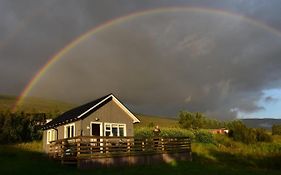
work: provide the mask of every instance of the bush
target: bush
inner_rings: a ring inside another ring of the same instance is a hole
[[[267,133],[265,129],[260,128],[256,128],[258,129],[255,129],[256,135],[256,140],[259,142],[272,142],[272,137]]]
[[[213,134],[212,134],[209,132],[201,130],[197,131],[195,133],[195,139],[197,142],[204,143],[212,143],[216,142],[214,140]]]
[[[40,140],[42,137],[42,133],[37,124],[35,123],[42,120],[42,118],[38,118],[38,116],[30,115],[23,112],[12,113],[8,111],[5,112],[0,112],[0,143],[5,143],[3,144],[10,143],[21,142],[25,142],[33,140]]]
[[[257,142],[271,142],[272,140],[271,136],[267,133],[265,129],[257,128],[256,129],[248,128],[240,121],[233,121],[228,124],[228,128],[230,129],[229,136],[230,137],[234,139],[236,141],[240,141],[247,144],[251,144]]]
[[[281,124],[274,124],[272,127],[272,135],[281,135]]]
[[[134,136],[137,138],[142,138],[153,137],[154,133],[153,135],[153,130],[152,128],[144,127],[139,127],[141,128],[136,128],[134,131]]]

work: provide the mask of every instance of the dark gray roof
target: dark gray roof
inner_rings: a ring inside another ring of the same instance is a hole
[[[44,130],[48,129],[64,124],[79,120],[84,118],[88,116],[107,103],[111,100],[112,100],[112,94],[108,94],[108,95],[102,97],[90,102],[77,107],[65,112],[50,122],[44,125],[43,128]],[[111,98],[108,98],[109,97]],[[97,105],[99,106],[96,106]],[[95,106],[97,107],[94,107]]]

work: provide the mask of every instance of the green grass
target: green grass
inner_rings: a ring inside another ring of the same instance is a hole
[[[194,157],[197,161],[210,164],[218,164],[227,166],[238,167],[244,167],[256,169],[270,169],[281,170],[281,142],[248,144],[249,145],[238,142],[233,141],[229,138],[225,136],[219,135],[215,135],[215,143],[211,144],[193,143],[193,147]]]
[[[193,162],[185,161],[174,162],[169,164],[156,164],[152,166],[136,166],[120,168],[121,167],[101,168],[84,170],[78,169],[75,167],[63,166],[59,163],[49,159],[43,154],[41,149],[42,143],[40,142],[34,142],[30,143],[24,143],[12,145],[0,145],[0,160],[1,174],[17,174],[21,175],[25,174],[32,175],[43,175],[47,174],[58,175],[62,174],[73,175],[83,175],[89,174],[102,175],[111,174],[124,175],[129,174],[140,175],[147,174],[145,175],[165,174],[182,175],[180,174],[191,175],[217,175],[221,174],[234,175],[262,175],[269,174],[276,175],[281,173],[277,170],[268,170],[263,167],[256,167],[251,164],[252,159],[247,159],[246,154],[254,154],[254,152],[248,152],[241,155],[237,153],[242,153],[242,150],[239,151],[240,143],[236,143],[229,150],[219,149],[222,147],[214,144],[192,143],[193,153]],[[254,147],[247,148],[245,145],[241,145],[243,149],[254,149]],[[272,161],[272,159],[264,160],[265,162]],[[230,154],[230,150],[234,152]],[[275,161],[280,161],[280,159]]]

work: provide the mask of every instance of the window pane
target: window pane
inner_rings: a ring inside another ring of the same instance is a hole
[[[122,127],[120,128],[119,129],[119,136],[123,137],[124,135],[124,128]]]
[[[74,137],[74,126],[71,126],[71,137]]]
[[[117,127],[112,127],[112,134],[113,136],[117,136],[118,135],[118,131]]]
[[[108,130],[110,130],[110,125],[106,124],[106,125],[105,129]]]
[[[71,137],[70,132],[70,126],[68,126],[67,129],[67,138],[70,138]]]
[[[106,136],[110,136],[110,131],[106,131],[105,134]]]

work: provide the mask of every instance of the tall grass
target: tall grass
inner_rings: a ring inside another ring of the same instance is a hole
[[[192,148],[194,155],[194,160],[198,161],[203,163],[208,162],[218,163],[223,165],[227,165],[257,168],[276,169],[281,169],[281,142],[266,143],[266,142],[251,144],[246,144],[239,142],[234,141],[226,136],[222,135],[215,135],[215,143],[211,144],[195,143],[192,144]]]

